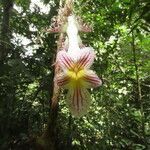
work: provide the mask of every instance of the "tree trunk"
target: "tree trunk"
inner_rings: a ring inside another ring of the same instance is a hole
[[[0,62],[3,62],[5,60],[10,48],[10,31],[9,27],[10,19],[11,10],[13,5],[13,1],[11,0],[2,0],[3,11],[2,22],[1,30],[0,45]]]
[[[7,58],[7,55],[9,51],[10,47],[10,31],[9,27],[11,11],[12,10],[13,2],[12,0],[3,0],[1,1],[3,13],[2,15],[2,19],[0,35],[0,75],[1,81],[0,79],[0,84],[3,83],[3,76],[6,76],[6,71],[3,71],[5,67],[4,66],[4,60],[8,59]],[[2,106],[1,108],[3,113],[8,115],[7,116],[6,120],[4,117],[4,123],[2,124],[0,124],[0,134],[3,136],[7,136],[10,125],[10,113],[12,108],[13,98],[11,98],[15,95],[9,97],[9,96],[4,94],[1,99]],[[14,93],[14,89],[10,90],[12,91],[8,91],[11,93]],[[2,87],[0,89],[2,91],[4,91]]]

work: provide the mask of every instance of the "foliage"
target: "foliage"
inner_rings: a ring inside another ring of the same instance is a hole
[[[84,44],[89,44],[94,48],[97,55],[97,59],[94,63],[93,67],[96,71],[103,81],[103,85],[95,90],[91,90],[92,104],[88,114],[80,119],[76,119],[70,115],[65,103],[65,98],[63,92],[60,96],[58,113],[58,117],[56,118],[57,124],[54,129],[56,134],[55,145],[56,149],[73,149],[77,150],[83,149],[96,150],[103,149],[101,150],[114,149],[119,150],[123,149],[136,150],[150,149],[150,105],[149,101],[150,97],[150,52],[149,19],[149,2],[145,0],[141,1],[137,0],[97,0],[93,1],[87,0],[80,0],[75,3],[75,13],[83,18],[87,22],[93,26],[93,32],[84,34],[81,34]],[[41,3],[51,8],[44,14],[36,4],[31,10],[31,1],[11,0],[6,1],[2,0],[0,3],[1,10],[0,11],[0,24],[1,28],[0,41],[0,136],[0,149],[35,149],[34,145],[46,128],[51,112],[50,106],[53,88],[54,61],[56,53],[56,45],[57,35],[45,33],[44,30],[50,25],[52,17],[57,14],[58,4],[59,1],[45,0]]]

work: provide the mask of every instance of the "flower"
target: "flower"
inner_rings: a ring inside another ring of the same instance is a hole
[[[65,88],[63,89],[68,89],[67,98],[67,102],[69,107],[72,114],[77,117],[81,117],[82,115],[86,114],[91,102],[90,98],[90,94],[88,91],[88,89],[96,87],[101,85],[102,83],[101,81],[94,71],[93,72],[90,68],[94,60],[95,56],[94,51],[92,48],[88,47],[84,48],[79,50],[81,51],[76,51],[76,56],[69,55],[69,53],[65,51],[62,51],[58,52],[57,57],[57,61],[62,70],[62,73],[57,75],[56,80],[58,86]]]

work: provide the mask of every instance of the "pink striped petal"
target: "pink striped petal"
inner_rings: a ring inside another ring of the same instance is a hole
[[[69,108],[72,114],[76,117],[80,117],[86,114],[89,108],[90,102],[90,95],[88,91],[86,90],[88,89],[76,87],[75,89],[69,89],[67,97],[67,101],[69,106]]]
[[[82,68],[80,69],[85,68],[90,68],[94,61],[95,55],[94,50],[93,49],[89,47],[86,47],[82,49],[81,48],[80,55],[78,62],[78,67],[79,69]]]
[[[97,76],[95,72],[91,70],[85,70],[85,73],[86,71],[84,78],[83,76],[84,82],[85,87],[90,88],[98,87],[98,86],[102,85],[102,83],[101,79]]]
[[[58,86],[63,87],[65,88],[68,84],[70,82],[70,78],[63,73],[60,73],[60,74],[56,76],[56,81]]]
[[[57,61],[60,66],[63,70],[70,69],[74,68],[73,67],[73,61],[69,55],[68,56],[67,52],[62,50],[63,51],[59,51],[57,55]]]

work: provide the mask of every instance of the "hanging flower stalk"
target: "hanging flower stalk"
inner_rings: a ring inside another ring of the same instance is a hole
[[[102,83],[101,81],[94,71],[90,69],[90,68],[94,61],[95,55],[93,48],[89,47],[85,47],[82,43],[82,41],[78,33],[78,31],[83,32],[89,32],[91,31],[91,27],[90,27],[81,20],[80,17],[75,17],[73,14],[73,1],[71,0],[66,0],[66,2],[63,9],[61,6],[59,10],[58,16],[53,18],[51,28],[46,31],[53,33],[59,32],[60,33],[60,37],[58,42],[58,46],[56,62],[55,68],[54,92],[53,99],[52,99],[54,103],[57,103],[56,98],[57,100],[59,88],[60,87],[68,90],[67,97],[67,103],[70,110],[73,115],[77,117],[80,117],[87,113],[88,110],[90,105],[91,100],[90,98],[90,94],[88,91],[88,89],[94,88],[101,85]],[[63,36],[66,34],[67,32],[67,36]]]
[[[61,73],[56,76],[57,85],[65,89],[68,89],[67,97],[67,101],[69,108],[71,112],[74,116],[79,117],[87,113],[87,111],[89,108],[91,100],[90,99],[90,95],[88,91],[88,89],[96,87],[101,85],[102,83],[101,81],[94,71],[90,69],[90,68],[93,63],[95,56],[94,50],[93,49],[89,47],[81,48],[79,46],[79,38],[77,25],[76,20],[74,15],[68,17],[68,23],[66,33],[67,31],[68,39],[68,48],[67,52],[63,50],[57,53],[57,61],[59,65],[62,70],[62,73]]]

